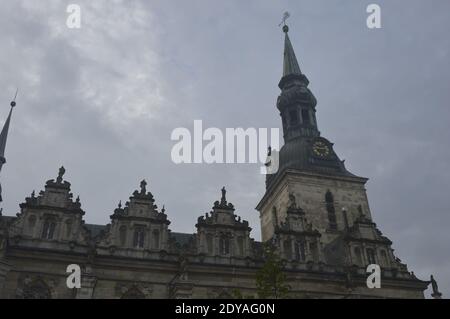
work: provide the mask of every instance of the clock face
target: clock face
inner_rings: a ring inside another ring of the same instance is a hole
[[[328,157],[331,153],[331,151],[328,145],[325,143],[321,141],[318,141],[313,144],[313,148],[312,148],[315,155],[321,157]]]

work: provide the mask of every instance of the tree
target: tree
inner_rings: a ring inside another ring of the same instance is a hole
[[[257,272],[256,281],[257,290],[259,298],[264,299],[281,299],[286,298],[292,287],[286,284],[286,277],[283,271],[284,266],[283,262],[276,253],[272,244],[264,244],[265,265]]]

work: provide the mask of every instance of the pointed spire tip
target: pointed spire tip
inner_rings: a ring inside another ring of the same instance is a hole
[[[291,42],[288,35],[287,31],[285,31],[286,36],[285,37],[284,62],[283,60],[283,76],[286,76],[292,74],[298,74],[298,75],[302,74],[300,69],[299,64],[297,59]],[[287,28],[284,30],[288,30],[287,26],[284,26]]]
[[[19,89],[17,88],[14,98],[10,104],[13,109],[17,104],[16,103],[17,96],[19,91]]]

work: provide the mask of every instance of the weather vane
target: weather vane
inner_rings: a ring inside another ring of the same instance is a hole
[[[290,13],[286,11],[283,15],[283,17],[282,21],[279,25],[279,27],[282,25],[286,25],[286,20],[290,17]]]

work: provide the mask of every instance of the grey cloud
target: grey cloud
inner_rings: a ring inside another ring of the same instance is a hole
[[[377,1],[383,9],[383,29],[372,32],[365,27],[367,1],[225,1],[80,1],[87,22],[79,32],[65,29],[65,2],[23,0],[3,3],[0,15],[0,84],[1,118],[5,118],[16,85],[20,86],[19,106],[14,113],[7,149],[7,163],[2,172],[5,213],[16,214],[19,204],[33,189],[40,190],[47,179],[54,178],[60,165],[64,164],[74,193],[81,195],[87,222],[104,224],[119,200],[125,200],[145,177],[159,205],[166,204],[173,231],[193,232],[197,217],[205,213],[220,196],[220,187],[227,186],[229,199],[242,217],[249,220],[253,228],[252,236],[259,240],[259,218],[254,208],[264,192],[264,180],[257,165],[175,165],[170,160],[170,132],[177,127],[192,127],[194,119],[202,119],[206,127],[280,127],[281,122],[275,106],[282,63],[282,33],[277,27],[283,11],[290,10],[291,38],[302,68],[311,81],[311,88],[318,100],[318,120],[322,134],[332,140],[351,171],[369,178],[368,193],[374,218],[383,232],[393,240],[397,255],[421,278],[427,279],[430,273],[435,273],[445,297],[450,296],[449,216],[447,199],[450,186],[448,141],[450,137],[448,122],[450,117],[449,64],[450,39],[447,34],[450,11],[450,2],[435,0],[432,5],[422,1]]]

